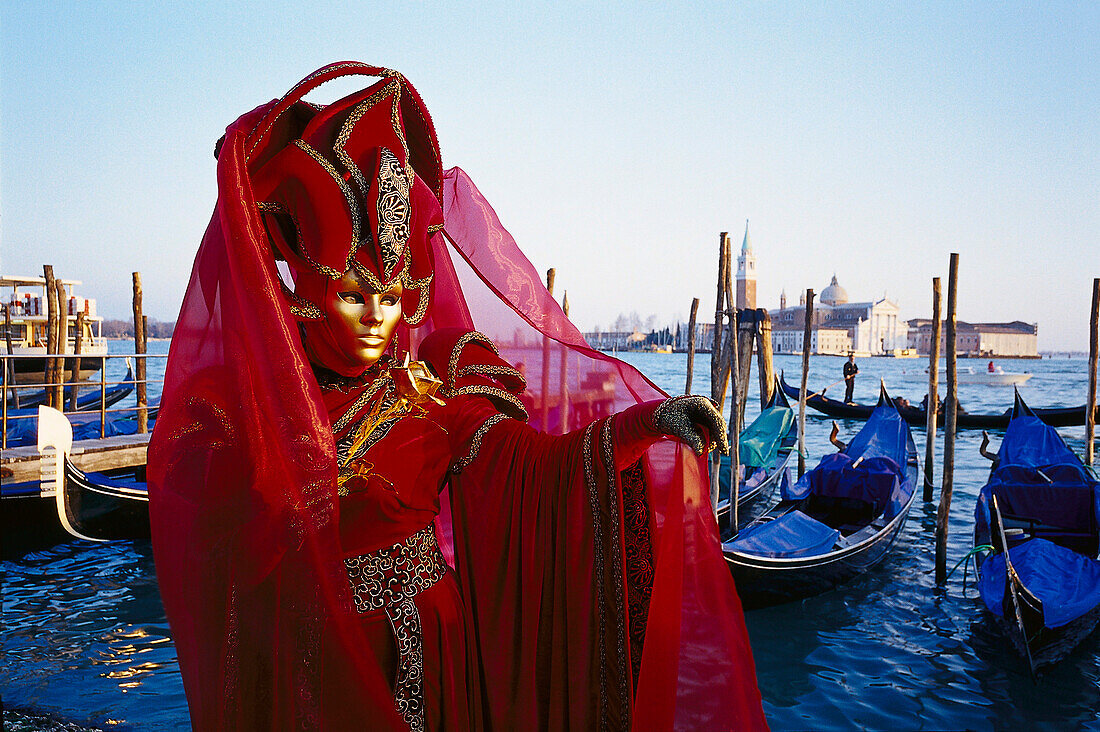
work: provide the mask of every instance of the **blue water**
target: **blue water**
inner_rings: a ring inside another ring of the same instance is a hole
[[[773,729],[1100,729],[1100,637],[1093,635],[1074,654],[1033,683],[1023,662],[1012,653],[984,616],[971,580],[964,589],[962,568],[939,591],[933,581],[935,506],[917,501],[906,529],[889,559],[872,572],[830,593],[782,606],[748,612],[747,617],[766,714]],[[186,706],[169,632],[159,600],[149,545],[123,542],[97,545],[74,541],[4,563],[4,622],[0,683],[5,706],[32,715],[31,729],[61,729],[57,722],[113,729],[179,729],[187,726]],[[954,495],[949,528],[949,567],[970,549],[974,498],[988,471],[988,462],[977,453],[981,433],[965,431],[958,435]],[[1083,404],[1087,377],[1084,359],[997,362],[1006,370],[1036,374],[1020,391],[1033,407]],[[893,394],[918,402],[926,390],[923,359],[861,359],[855,400],[873,402],[882,376]],[[626,354],[626,359],[671,393],[683,392],[686,358],[683,354]],[[960,386],[960,401],[972,412],[1004,411],[1012,402],[1012,387]],[[811,416],[806,427],[810,466],[829,451],[828,421]],[[816,389],[839,378],[842,358],[812,358],[809,384]],[[709,356],[699,356],[692,391],[709,394]],[[797,381],[799,359],[778,355],[775,363]],[[1072,448],[1083,451],[1084,428],[1061,430]],[[861,423],[841,422],[841,439],[854,435]],[[150,360],[150,378],[159,377],[163,361]],[[748,420],[759,410],[754,391],[749,397]],[[923,457],[924,431],[913,429]],[[167,343],[152,343],[150,351],[165,351]],[[7,725],[25,724],[8,715]],[[828,394],[842,397],[838,384]]]

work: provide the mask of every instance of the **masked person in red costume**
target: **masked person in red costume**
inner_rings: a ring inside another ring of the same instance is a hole
[[[704,444],[725,434],[720,414],[702,397],[668,399],[638,371],[591,349],[564,316],[483,197],[459,168],[443,171],[431,118],[413,87],[396,72],[349,62],[323,67],[279,99],[244,115],[230,126],[218,150],[219,201],[199,251],[173,339],[159,417],[149,451],[150,504],[157,568],[195,729],[751,729],[765,727],[740,604],[722,560],[705,483]],[[351,74],[380,77],[372,85],[326,107],[301,98],[326,80]]]

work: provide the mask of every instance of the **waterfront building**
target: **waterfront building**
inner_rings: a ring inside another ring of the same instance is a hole
[[[737,260],[735,303],[737,309],[756,309],[756,259],[753,251],[748,229],[748,219],[746,225],[741,251]]]
[[[958,355],[981,357],[1021,357],[1038,358],[1037,339],[1037,324],[1018,321],[995,323],[971,323],[957,320],[956,335],[956,347]],[[927,356],[930,350],[932,323],[931,319],[913,319],[908,321],[908,346]],[[946,353],[946,321],[941,326],[940,353]]]
[[[885,296],[876,301],[849,302],[847,293],[834,275],[829,285],[823,290],[814,306],[811,327],[811,352],[817,354],[831,354],[842,355],[852,351],[861,355],[887,355],[908,347],[908,324],[899,320],[899,305]],[[799,305],[786,308],[786,295],[781,295],[779,310],[771,312],[773,349],[777,353],[801,353],[805,322],[805,294],[801,295]]]

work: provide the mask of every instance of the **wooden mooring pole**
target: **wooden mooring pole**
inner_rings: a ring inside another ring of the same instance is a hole
[[[740,422],[739,415],[743,410],[745,391],[741,380],[739,335],[740,311],[733,309],[731,319],[731,328],[735,337],[733,346],[730,350],[730,369],[734,375],[731,393],[731,416],[728,426],[728,439],[730,447],[730,485],[729,504],[730,528],[735,536],[737,532],[740,466],[739,451]],[[714,505],[717,505],[717,495],[713,488],[711,493],[715,493]]]
[[[812,321],[814,289],[807,289],[805,298],[804,321],[804,334],[802,354],[802,363],[799,398],[798,445],[798,477],[801,478],[805,472],[805,460],[806,456],[805,445],[805,430],[808,370],[811,345]]]
[[[75,327],[75,332],[74,353],[70,377],[71,386],[70,401],[70,411],[78,411],[78,382],[80,378],[84,320],[85,316],[83,311],[77,311]]]
[[[756,328],[758,372],[761,410],[765,408],[771,399],[775,388],[775,382],[772,343],[772,329],[770,315],[766,309],[756,309]]]
[[[752,357],[756,332],[756,311],[747,309],[736,310],[736,325],[738,357],[736,367],[733,371],[734,377],[740,397],[738,401],[736,420],[739,433],[743,425],[748,388],[751,372]]]
[[[140,272],[133,272],[133,305],[135,356],[135,371],[137,410],[138,432],[143,434],[148,432],[148,422],[146,376],[146,336],[145,329],[146,321],[143,315],[142,290],[142,285]]]
[[[57,368],[56,358],[58,339],[58,307],[56,291],[56,282],[52,265],[43,265],[47,311],[47,330],[46,357],[44,361],[44,378],[46,398],[46,405],[55,408],[61,408],[60,404],[54,401],[54,393],[53,385],[58,379],[56,374]]]
[[[59,278],[55,283],[56,293],[58,304],[58,352],[59,356],[56,362],[55,369],[56,380],[54,388],[54,402],[59,410],[64,410],[65,356],[68,343],[68,301],[64,285]]]
[[[10,358],[5,360],[5,372],[6,386],[4,396],[6,409],[9,388],[11,395],[13,408],[20,409],[19,389],[16,385],[15,372],[15,363],[14,359]],[[6,350],[8,357],[13,355],[11,315],[11,304],[4,305],[5,315],[5,336]],[[6,416],[3,423],[6,425]]]
[[[932,303],[932,326],[928,366],[929,381],[926,402],[926,440],[923,500],[929,502],[933,501],[935,444],[938,416],[938,364],[940,352],[941,318],[941,286],[939,277],[934,277],[932,281],[933,296]]]
[[[687,353],[687,362],[685,387],[684,394],[691,394],[696,344],[695,339],[696,323],[698,308],[700,303],[699,298],[693,298],[690,313]]]
[[[728,232],[720,232],[714,328],[712,333],[710,381],[711,397],[720,412],[724,412],[725,388],[723,376],[723,343],[724,321],[726,313],[726,282],[729,277],[729,251]],[[712,453],[710,469],[712,508],[716,512],[719,481],[720,454],[716,451]]]
[[[945,404],[945,428],[941,493],[937,514],[935,559],[936,583],[942,586],[946,581],[946,549],[949,517],[953,488],[953,479],[957,422],[957,302],[958,253],[951,253],[950,260],[947,305],[946,334],[946,366],[947,392]]]
[[[1090,344],[1088,389],[1086,423],[1086,448],[1085,452],[1086,464],[1090,466],[1094,465],[1094,450],[1096,418],[1098,352],[1100,348],[1100,293],[1100,278],[1094,278],[1093,283],[1090,324]]]

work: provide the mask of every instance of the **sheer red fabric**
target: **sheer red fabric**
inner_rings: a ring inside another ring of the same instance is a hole
[[[434,282],[425,324],[398,333],[396,351],[413,351],[431,333],[446,327],[482,331],[496,343],[502,358],[525,373],[529,390],[522,397],[536,431],[512,422],[488,430],[478,458],[453,476],[438,520],[442,543],[449,544],[468,618],[469,680],[474,728],[752,729],[765,727],[741,608],[718,546],[703,461],[676,443],[640,433],[646,419],[613,414],[664,395],[635,369],[590,348],[557,306],[490,207],[461,169],[451,169],[444,178],[445,231],[433,236]],[[157,572],[196,729],[359,728],[367,718],[375,728],[403,728],[391,691],[392,652],[355,614],[344,569],[332,423],[280,284],[249,176],[249,153],[275,102],[245,115],[228,128],[218,161],[219,201],[198,253],[173,340],[159,416],[149,450],[150,504]]]

